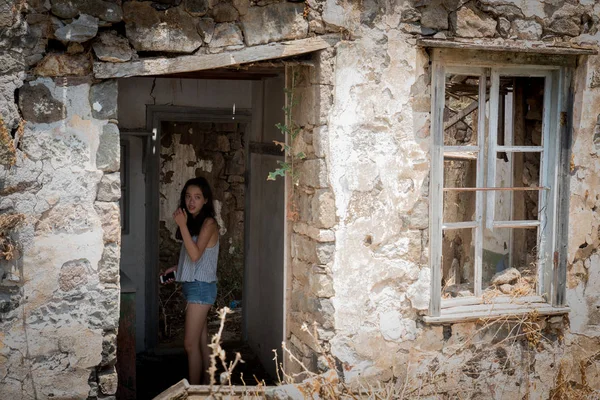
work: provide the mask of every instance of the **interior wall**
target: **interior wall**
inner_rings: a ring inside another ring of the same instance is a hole
[[[255,153],[250,153],[248,158],[250,162],[249,211],[247,230],[247,252],[244,293],[245,335],[248,343],[269,373],[274,377],[276,366],[273,360],[273,349],[278,350],[278,359],[282,361],[281,352],[281,343],[284,338],[283,330],[284,312],[284,229],[285,207],[284,180],[266,181],[267,174],[278,167],[277,161],[284,157]],[[252,128],[250,132],[250,141],[272,145],[273,140],[283,141],[285,136],[275,127],[276,123],[284,121],[284,78],[280,77],[254,83],[255,106],[253,110]]]
[[[252,108],[251,81],[235,80],[215,80],[137,77],[119,80],[119,125],[121,129],[146,129],[146,105],[166,105],[211,108],[233,108],[234,103],[237,109]]]
[[[128,151],[125,158],[122,162],[128,172],[127,182],[128,188],[128,196],[123,200],[128,202],[126,207],[129,226],[129,230],[121,234],[122,249],[129,249],[122,252],[120,268],[136,285],[136,298],[141,299],[145,298],[144,269],[139,267],[145,265],[145,254],[143,250],[145,239],[145,211],[145,187],[144,174],[142,168],[143,153],[142,153],[144,138],[128,136],[121,139],[128,142]],[[144,347],[144,333],[145,315],[142,301],[136,300],[136,352],[142,351]],[[141,251],[133,251],[141,247]]]
[[[118,116],[120,130],[146,130],[146,105],[166,105],[211,108],[226,108],[235,105],[237,109],[252,107],[252,81],[174,79],[170,78],[129,78],[119,80]],[[131,140],[129,151],[132,175],[130,181],[131,194],[130,233],[123,236],[121,265],[123,269],[132,280],[137,290],[136,305],[136,351],[146,350],[145,325],[146,300],[145,295],[146,249],[145,234],[145,210],[143,206],[146,202],[144,176],[141,172],[144,139]],[[172,195],[178,196],[179,192]]]

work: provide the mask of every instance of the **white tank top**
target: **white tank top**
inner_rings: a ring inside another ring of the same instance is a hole
[[[181,247],[177,272],[176,276],[176,280],[182,282],[191,282],[195,281],[210,282],[217,282],[217,277],[216,273],[219,250],[219,240],[217,243],[212,247],[207,247],[198,261],[194,262],[193,263],[183,243]],[[196,242],[198,237],[193,235],[192,239]]]

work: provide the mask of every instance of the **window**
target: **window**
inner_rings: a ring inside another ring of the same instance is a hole
[[[462,66],[441,61],[433,62],[432,115],[431,231],[432,292],[429,322],[442,322],[530,311],[534,308],[548,314],[566,312],[552,300],[558,290],[554,265],[558,226],[557,218],[559,173],[561,168],[561,112],[565,69],[553,66]]]

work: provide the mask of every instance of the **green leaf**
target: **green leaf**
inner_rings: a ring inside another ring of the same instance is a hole
[[[281,176],[284,177],[286,171],[282,168],[280,168],[273,171],[268,174],[267,180],[276,180],[277,176]]]
[[[297,153],[296,157],[300,159],[302,159],[306,158],[306,154],[304,152],[301,152]]]

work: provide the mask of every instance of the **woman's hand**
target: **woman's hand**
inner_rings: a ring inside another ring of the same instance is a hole
[[[187,225],[187,220],[188,216],[186,211],[180,208],[179,208],[174,212],[173,217],[175,221],[180,228]]]
[[[174,267],[171,267],[166,270],[161,274],[158,276],[164,276],[172,272],[176,273],[177,269],[177,266],[172,266]],[[164,281],[163,284],[167,284],[175,281],[175,279],[173,278],[171,278]]]

